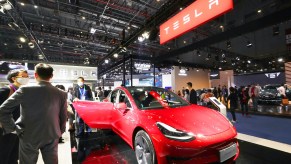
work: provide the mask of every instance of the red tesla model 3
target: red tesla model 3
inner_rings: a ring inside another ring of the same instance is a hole
[[[119,87],[112,91],[109,95],[103,102],[83,101],[78,101],[74,103],[74,107],[81,118],[92,128],[107,129],[111,129],[116,133],[134,149],[138,163],[142,164],[187,163],[191,164],[196,163],[204,163],[223,162],[230,163],[236,160],[239,154],[239,146],[236,138],[237,134],[235,127],[221,114],[215,110],[196,105],[192,105],[182,98],[170,91],[161,88],[153,87]]]

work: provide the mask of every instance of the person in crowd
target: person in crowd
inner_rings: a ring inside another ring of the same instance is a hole
[[[202,102],[204,106],[208,106],[211,105],[209,97],[214,97],[214,95],[211,90],[212,89],[208,89],[206,93],[202,95],[204,96],[202,97],[201,98]]]
[[[185,91],[185,95],[184,97],[189,103],[190,101],[190,92],[187,88]]]
[[[72,105],[74,98],[74,91],[72,87],[70,87],[68,88],[67,97],[68,95],[67,101],[72,110],[72,112],[68,113],[69,115],[68,114],[69,126],[69,131],[71,132],[75,130],[75,127],[73,123],[75,116],[75,110],[73,104]]]
[[[93,98],[92,94],[91,89],[88,85],[84,84],[85,81],[83,77],[79,77],[77,80],[77,85],[74,90],[75,90],[74,97],[75,97],[74,101],[83,100],[93,100]],[[84,131],[84,126],[86,126],[86,130],[87,132],[91,132],[91,128],[88,127],[81,118],[77,115],[77,120],[76,120],[78,124],[79,125],[77,130],[76,131],[76,137],[84,137],[85,132]]]
[[[238,89],[236,85],[234,88],[235,91],[234,91],[237,96],[238,96]]]
[[[177,95],[180,96],[181,96],[181,92],[182,91],[178,90]]]
[[[183,98],[185,95],[185,87],[182,87],[182,91],[181,94]]]
[[[218,91],[216,87],[214,87],[213,92],[214,97],[218,98]]]
[[[7,135],[1,135],[3,134],[3,130],[1,127],[1,122],[0,125],[0,163],[5,164],[18,164],[18,158],[19,140],[17,135],[13,133],[5,134]],[[29,82],[28,74],[26,70],[20,69],[16,69],[18,70],[12,70],[8,72],[7,79],[10,83],[9,85],[4,87],[0,88],[0,105],[12,95],[20,86],[25,85]],[[13,120],[16,122],[20,115],[20,106],[18,105],[19,106],[15,106],[15,108],[13,112],[12,111]]]
[[[192,83],[190,82],[187,83],[187,88],[189,89],[190,95],[190,101],[188,101],[192,104],[197,104],[197,95],[196,91],[192,88]]]
[[[222,89],[222,94],[225,104],[227,101],[228,94],[228,90],[225,84]]]
[[[256,87],[258,88],[259,92],[263,89],[262,88],[259,83],[258,85],[257,83]]]
[[[109,90],[104,90],[104,97],[106,98],[109,94],[111,91],[111,87],[109,87]]]
[[[249,90],[248,95],[249,93],[250,98],[252,99],[253,107],[254,111],[257,111],[258,107],[258,101],[259,93],[259,89],[253,84]]]
[[[232,120],[231,122],[235,123],[237,122],[235,113],[235,109],[237,109],[238,105],[238,98],[236,94],[235,95],[235,91],[233,87],[230,87],[230,94],[227,99],[229,101],[230,105],[230,111],[232,116]]]
[[[240,104],[241,104],[242,115],[244,116],[244,115],[248,116],[249,115],[248,110],[248,102],[250,98],[248,93],[245,87],[243,86],[242,86],[238,95],[239,95]]]
[[[97,97],[102,98],[104,97],[104,94],[101,88],[102,87],[98,87],[96,93],[97,91]]]
[[[284,86],[284,84],[280,84],[282,85],[278,88],[277,89],[277,90],[282,98],[285,98],[286,96],[286,90]]]
[[[17,133],[19,140],[19,158],[20,164],[30,164],[37,163],[39,153],[39,149],[41,151],[44,163],[58,164],[58,141],[61,134],[65,132],[67,115],[67,94],[51,85],[50,80],[53,76],[53,68],[47,64],[40,63],[35,66],[35,74],[34,74],[37,84],[28,86],[22,86],[1,105],[0,110],[0,121],[6,134],[13,133]],[[19,104],[21,107],[20,118],[15,122],[11,114]]]
[[[217,90],[218,94],[219,101],[221,102],[222,94],[221,86],[219,85]]]

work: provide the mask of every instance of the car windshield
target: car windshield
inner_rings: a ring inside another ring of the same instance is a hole
[[[264,89],[267,90],[278,90],[276,89],[280,86],[274,85],[267,85],[269,86],[265,86]]]
[[[136,104],[139,109],[162,109],[166,107],[176,107],[185,106],[189,105],[189,103],[174,93],[168,90],[162,89],[164,88],[148,87],[129,87],[128,90],[131,94]]]

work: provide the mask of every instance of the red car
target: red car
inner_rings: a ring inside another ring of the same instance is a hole
[[[134,149],[138,163],[141,164],[146,163],[150,164],[181,163],[202,163],[225,162],[230,163],[236,160],[239,154],[239,148],[236,136],[237,134],[235,127],[221,114],[215,110],[196,105],[192,105],[182,98],[172,92],[161,88],[153,87],[119,87],[112,91],[109,95],[103,102],[81,101],[74,102],[74,106],[77,112],[84,121],[92,128],[107,129],[111,129],[116,133]]]

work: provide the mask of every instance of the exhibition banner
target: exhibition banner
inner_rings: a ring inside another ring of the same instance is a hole
[[[160,44],[163,44],[199,26],[200,25],[205,23],[233,9],[233,0],[197,0],[189,6],[167,21],[160,26]]]

